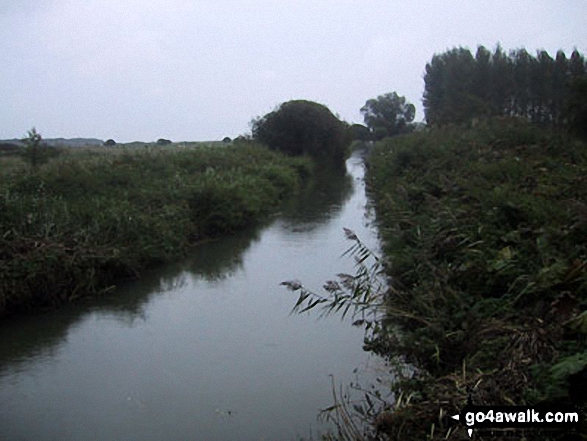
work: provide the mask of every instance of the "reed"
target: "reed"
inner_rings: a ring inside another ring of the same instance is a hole
[[[237,146],[212,147],[197,145],[186,147],[162,147],[65,150],[50,162],[33,168],[16,165],[14,156],[0,158],[11,165],[0,171],[0,314],[67,302],[80,297],[102,293],[122,279],[138,276],[145,268],[182,257],[197,242],[234,232],[257,223],[277,208],[281,200],[296,191],[305,176],[311,173],[311,164],[304,158],[287,158],[258,145],[244,143]]]

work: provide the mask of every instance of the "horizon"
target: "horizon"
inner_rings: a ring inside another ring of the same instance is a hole
[[[531,1],[479,0],[465,3],[453,0],[439,4],[418,0],[408,4],[381,0],[368,0],[360,4],[352,0],[312,2],[305,0],[280,3],[269,0],[252,0],[244,4],[230,0],[151,0],[119,2],[112,0],[25,0],[5,0],[0,7],[0,75],[1,87],[0,139],[21,139],[33,126],[46,138],[81,138],[113,139],[121,143],[160,139],[190,139],[197,143],[250,133],[250,121],[275,109],[279,104],[294,99],[306,99],[326,105],[333,113],[349,123],[364,123],[359,110],[367,100],[394,91],[416,106],[416,122],[424,119],[422,101],[424,69],[434,55],[459,46],[475,51],[480,44],[491,50],[499,44],[506,52],[524,47],[532,54],[544,49],[552,56],[560,49],[568,55],[575,49],[586,54],[587,30],[582,20],[587,14],[587,3],[577,0],[557,4],[545,0]]]

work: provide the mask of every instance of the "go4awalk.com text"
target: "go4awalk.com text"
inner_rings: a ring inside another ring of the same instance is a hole
[[[576,408],[568,407],[567,408],[510,406],[474,406],[468,405],[458,414],[452,416],[452,418],[465,426],[470,437],[476,429],[507,429],[512,432],[518,429],[557,430],[572,431],[580,426],[580,413]]]

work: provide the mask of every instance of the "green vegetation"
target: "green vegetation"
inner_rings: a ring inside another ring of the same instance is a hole
[[[413,130],[412,122],[415,117],[415,106],[407,101],[404,97],[394,92],[379,96],[375,99],[369,99],[361,109],[366,126],[370,129],[372,139],[376,140],[380,140],[385,137],[389,137],[408,133]]]
[[[449,123],[466,123],[475,118],[482,118],[494,116],[516,116],[526,118],[532,122],[561,128],[567,125],[569,121],[577,118],[573,111],[578,109],[568,105],[569,100],[577,100],[571,86],[573,82],[585,77],[587,69],[584,57],[576,49],[568,59],[563,51],[558,51],[554,60],[546,51],[539,51],[536,57],[531,56],[524,48],[505,54],[499,45],[493,54],[484,47],[480,45],[474,57],[468,49],[459,47],[433,57],[430,63],[426,64],[425,89],[423,99],[427,123],[431,125],[441,125]]]
[[[296,280],[282,283],[299,295],[293,311],[302,312],[321,307],[323,313],[351,314],[355,325],[366,328],[365,348],[387,358],[393,366],[395,402],[389,402],[376,390],[363,390],[364,402],[351,402],[335,392],[335,404],[325,412],[335,422],[339,439],[380,439],[384,434],[391,439],[461,439],[462,433],[447,416],[460,412],[470,399],[477,405],[576,404],[587,417],[587,203],[587,144],[564,134],[546,131],[520,119],[501,118],[484,121],[475,128],[454,126],[385,139],[376,145],[368,162],[368,183],[375,206],[385,259],[379,258],[349,229],[345,236],[354,243],[347,253],[354,256],[358,264],[355,275],[342,274],[324,285],[324,294],[313,293]],[[542,434],[540,439],[561,439],[555,434]]]
[[[255,224],[277,207],[279,201],[295,190],[303,178],[311,172],[311,164],[305,158],[288,158],[253,143],[242,143],[238,146],[182,148],[162,147],[102,149],[104,148],[66,150],[56,159],[30,172],[14,157],[4,157],[0,177],[0,314],[68,301],[84,296],[101,293],[122,279],[136,276],[147,267],[182,257],[192,244]]]
[[[506,405],[558,402],[586,405],[587,341],[585,314],[587,302],[587,145],[570,137],[541,130],[522,120],[498,119],[485,122],[474,129],[446,128],[385,140],[377,145],[369,162],[369,183],[373,194],[392,286],[387,295],[387,318],[366,346],[389,358],[400,357],[417,367],[416,373],[398,382],[397,390],[412,399],[378,418],[379,429],[396,439],[425,439],[434,420],[439,434],[431,439],[444,439],[447,429],[437,422],[441,416],[459,411],[465,405],[469,392],[476,404]]]
[[[278,109],[252,122],[252,131],[253,139],[268,146],[272,149],[294,156],[308,155],[321,162],[342,165],[347,155],[352,136],[347,124],[339,120],[327,107],[314,102],[302,100],[295,100],[281,104]]]
[[[48,162],[53,157],[57,156],[59,152],[57,149],[48,146],[44,143],[41,135],[34,128],[28,132],[28,137],[23,140],[24,144],[25,144],[21,152],[22,159],[28,164],[33,172],[36,172],[40,166]]]
[[[345,233],[354,244],[349,251],[357,260],[356,275],[343,274],[324,285],[324,294],[313,293],[296,280],[282,283],[299,295],[293,311],[302,312],[321,307],[323,313],[352,314],[355,325],[366,327],[365,348],[386,357],[392,365],[395,402],[389,402],[375,389],[364,390],[364,403],[351,402],[341,394],[334,393],[335,404],[325,411],[336,426],[339,439],[450,439],[462,439],[449,416],[460,412],[470,400],[477,405],[575,404],[582,414],[582,433],[587,433],[587,237],[587,143],[573,136],[585,137],[587,66],[582,55],[575,50],[568,60],[561,50],[554,60],[543,50],[534,59],[523,48],[506,55],[499,46],[493,54],[481,46],[474,58],[468,49],[457,48],[435,57],[426,67],[424,101],[428,126],[412,134],[413,107],[394,92],[368,101],[362,109],[372,139],[379,139],[368,162],[367,178],[384,247],[382,259],[369,250],[351,230]],[[541,439],[586,439],[562,433],[540,433]],[[365,138],[364,126],[350,126],[354,139]]]

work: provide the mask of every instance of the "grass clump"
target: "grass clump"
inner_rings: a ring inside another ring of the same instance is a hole
[[[571,402],[585,409],[587,376],[585,311],[587,306],[587,145],[568,136],[543,130],[522,121],[503,118],[489,121],[473,128],[447,127],[384,140],[376,145],[369,162],[368,182],[375,204],[391,285],[387,297],[388,313],[385,323],[368,343],[368,348],[391,358],[400,356],[415,367],[415,373],[397,384],[398,392],[415,397],[406,405],[381,415],[377,421],[379,429],[394,439],[442,439],[456,435],[442,425],[442,416],[459,412],[470,396],[475,404],[502,405]],[[436,420],[436,432],[430,428]]]
[[[296,190],[304,177],[312,173],[310,162],[303,158],[289,158],[258,145],[249,143],[236,146],[208,147],[168,147],[63,150],[59,157],[47,164],[37,164],[34,171],[24,166],[18,167],[9,156],[0,159],[11,163],[0,174],[0,314],[47,305],[54,305],[80,297],[103,292],[122,278],[135,277],[146,268],[181,257],[194,243],[230,233],[257,223],[277,207],[281,200]]]

